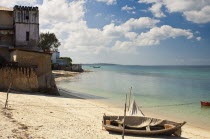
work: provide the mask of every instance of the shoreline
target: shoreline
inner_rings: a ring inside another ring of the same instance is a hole
[[[110,108],[117,108],[121,110],[122,112],[124,111],[124,107],[120,106],[122,105],[111,103],[104,98],[98,96],[94,96],[86,93],[78,92],[77,92],[73,90],[66,90],[69,95],[71,96],[75,96],[79,98],[85,99],[89,99],[90,101],[93,100],[94,102],[101,103],[108,106]],[[172,121],[180,122],[181,123],[185,121],[178,118],[175,118],[171,116],[166,116],[159,113],[154,112],[153,113],[151,109],[149,110],[146,108],[141,108],[141,109],[145,114],[146,112],[146,116],[153,117],[161,119],[164,119]],[[197,125],[196,123],[192,124],[187,121],[186,120],[187,124],[184,126],[189,126],[191,128],[200,129],[205,131],[209,131],[210,127],[203,128]]]
[[[6,96],[6,92],[0,92],[0,138],[9,138],[13,139],[20,138],[24,139],[33,138],[53,139],[62,138],[68,139],[69,138],[106,139],[114,138],[121,139],[121,134],[112,134],[107,131],[102,129],[102,124],[101,124],[104,113],[107,115],[123,115],[124,111],[123,107],[118,106],[114,104],[110,103],[103,99],[96,96],[90,95],[83,93],[79,92],[80,94],[78,96],[78,92],[66,90],[59,90],[63,91],[61,96],[54,96],[38,93],[27,93],[13,92],[9,94],[9,109],[3,109]],[[187,123],[187,124],[182,127],[183,132],[181,138],[197,138],[201,139],[210,138],[209,131],[204,129],[195,127]],[[164,117],[155,113],[142,109],[147,116],[176,121],[179,122],[184,122],[177,119],[173,119],[169,117]],[[126,136],[126,139],[132,139],[139,138],[146,139],[150,138],[153,139],[157,139],[157,137]],[[75,74],[67,77],[62,77],[62,79],[67,79],[79,74]],[[167,138],[163,136],[162,136],[157,136],[160,138]],[[166,137],[168,138],[174,138],[173,136]]]
[[[182,118],[171,115],[167,115],[161,114],[157,112],[155,112],[151,111],[155,109],[152,109],[142,108],[143,112],[147,113],[147,115],[155,117],[162,119],[166,119],[175,121],[179,122],[183,122],[185,120],[177,120],[180,119]],[[201,124],[198,123],[198,121],[194,121],[188,122],[187,120],[187,125],[188,125],[194,128],[197,128],[208,131],[210,130],[210,127],[206,126],[205,127]],[[95,97],[91,95],[85,92],[78,92],[74,90],[66,90],[74,93],[71,95],[79,95],[80,97],[84,97],[83,96],[87,98],[88,99],[94,98]],[[103,99],[99,99],[97,100],[105,104],[109,104],[111,103],[113,107],[115,107],[122,108],[120,107],[124,105],[122,105],[115,103],[112,102],[102,98]],[[71,77],[67,76],[64,78],[62,79],[72,79],[70,78],[74,76],[79,74],[81,73],[75,74],[72,71],[73,75]],[[96,96],[96,98],[100,98],[100,96]],[[85,71],[88,72],[94,72],[92,71]],[[55,81],[60,81],[58,77],[58,80]],[[92,96],[93,97],[90,97],[88,96]],[[122,109],[124,109],[123,107]]]
[[[83,73],[87,72],[91,72],[93,71],[85,70],[82,72],[75,72],[71,71],[57,70],[52,70],[52,73],[55,79],[55,81],[59,81],[65,79],[70,78]]]
[[[108,104],[104,102],[99,99],[87,99],[75,98],[68,94],[65,94],[69,97],[59,96],[54,96],[46,95],[38,93],[22,93],[14,92],[9,94],[9,110],[3,109],[4,103],[4,98],[6,98],[6,92],[1,92],[0,95],[0,138],[8,138],[6,137],[14,138],[21,138],[25,139],[30,138],[42,138],[46,139],[63,138],[86,138],[90,139],[94,138],[98,139],[104,139],[117,138],[121,139],[121,134],[112,134],[105,130],[102,130],[102,117],[104,114],[109,115],[123,115],[123,108],[116,107],[112,104]],[[194,128],[186,124],[183,128],[182,138],[210,138],[209,132],[202,129]],[[150,138],[155,139],[158,137],[126,136],[126,139],[130,139],[139,138],[145,139]],[[164,138],[166,137],[161,136],[157,138]],[[172,135],[167,138],[174,138]]]

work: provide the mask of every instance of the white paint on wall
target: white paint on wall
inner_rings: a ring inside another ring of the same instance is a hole
[[[22,47],[32,49],[36,49],[38,45],[39,37],[39,13],[38,8],[34,7],[33,8],[29,7],[14,6],[16,7],[14,7],[15,31],[15,43],[16,47]],[[27,40],[27,34],[26,36],[27,31],[29,34],[29,40]]]

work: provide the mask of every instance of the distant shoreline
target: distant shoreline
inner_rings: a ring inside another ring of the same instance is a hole
[[[84,72],[91,72],[93,71],[85,70],[82,72],[75,72],[71,71],[57,70],[53,70],[52,72],[55,79],[55,81],[60,81],[58,80],[66,79],[66,78],[75,76]]]
[[[198,66],[203,67],[209,67],[210,65],[137,65],[133,64],[129,65],[123,64],[119,64],[105,63],[94,63],[90,64],[80,64],[85,66],[94,65],[109,66],[114,66],[112,65],[121,66],[137,66],[142,67],[140,66],[145,67],[153,67],[151,66],[158,67],[200,67]]]

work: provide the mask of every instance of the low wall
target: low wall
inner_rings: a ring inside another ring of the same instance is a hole
[[[12,83],[11,89],[19,91],[28,92],[43,92],[54,95],[59,95],[52,73],[50,72],[44,75],[40,76],[37,75],[37,68],[31,67],[26,67],[14,66],[14,62],[12,66],[6,66],[0,67],[0,89],[3,90],[7,90],[9,87],[10,83]]]
[[[18,91],[27,91],[25,92],[39,91],[39,87],[37,75],[35,69],[36,68],[26,67],[0,67],[0,89],[7,90],[11,82],[12,84],[11,88]]]

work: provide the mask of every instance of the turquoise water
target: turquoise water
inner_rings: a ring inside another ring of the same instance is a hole
[[[73,78],[64,80],[57,83],[58,87],[86,93],[103,97],[105,98],[105,101],[109,102],[123,106],[125,99],[125,94],[129,92],[130,87],[134,88],[132,91],[138,104],[144,109],[169,117],[178,118],[186,121],[191,124],[198,125],[199,127],[208,126],[210,129],[210,108],[200,107],[200,101],[210,101],[210,66],[133,66],[111,65],[102,65],[101,68],[95,69],[87,65],[88,66],[83,66],[84,69],[93,71],[95,72],[86,72],[78,75]]]

